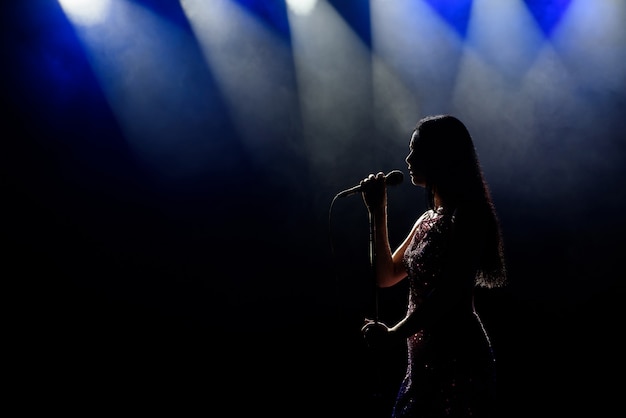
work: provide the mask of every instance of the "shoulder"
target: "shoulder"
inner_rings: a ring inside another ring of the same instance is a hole
[[[429,209],[424,212],[421,215],[417,220],[416,223],[417,224],[428,222],[432,223],[432,221],[436,220],[441,217],[442,213],[442,210],[438,209],[439,210]]]
[[[427,211],[428,215],[427,218],[430,223],[439,227],[448,227],[455,223],[456,216],[456,212],[442,207],[432,210]]]
[[[418,233],[419,236],[424,236],[425,234],[432,235],[434,234],[439,235],[446,235],[450,229],[454,221],[453,213],[440,209],[435,210],[431,209],[427,210],[418,218],[413,227],[412,232],[413,234]]]

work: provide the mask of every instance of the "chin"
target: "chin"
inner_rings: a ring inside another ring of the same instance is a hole
[[[424,181],[421,179],[417,178],[412,175],[411,176],[411,180],[412,184],[416,186],[425,187],[425,181]]]

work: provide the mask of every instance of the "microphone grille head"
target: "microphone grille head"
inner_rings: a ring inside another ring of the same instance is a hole
[[[385,181],[387,185],[393,186],[402,183],[404,176],[403,172],[399,170],[394,170],[390,172],[385,176]]]

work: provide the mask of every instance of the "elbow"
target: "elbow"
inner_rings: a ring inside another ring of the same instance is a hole
[[[378,277],[376,282],[378,287],[381,288],[388,288],[393,286],[400,282],[407,275],[391,275],[383,277]]]
[[[397,262],[389,264],[384,268],[378,268],[376,271],[376,283],[379,288],[386,288],[391,287],[395,285],[401,281],[407,276],[407,272],[401,262]]]

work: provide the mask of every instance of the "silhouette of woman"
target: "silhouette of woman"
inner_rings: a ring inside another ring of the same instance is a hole
[[[373,231],[373,268],[377,286],[383,288],[393,286],[404,279],[408,280],[409,296],[405,317],[392,327],[376,320],[366,319],[362,331],[369,346],[378,347],[399,338],[406,340],[408,358],[405,376],[400,385],[392,411],[393,418],[414,417],[494,417],[496,412],[496,391],[495,357],[489,336],[474,305],[475,287],[495,288],[505,286],[507,278],[500,225],[477,155],[472,138],[464,124],[451,115],[434,115],[421,119],[413,131],[406,160],[412,184],[425,188],[428,208],[417,220],[403,242],[392,252],[389,242],[387,224],[387,190],[383,172],[371,174],[360,182],[362,196],[368,210]]]

